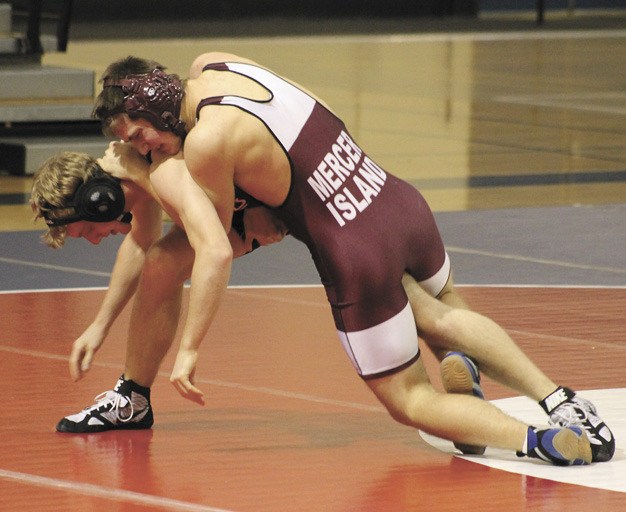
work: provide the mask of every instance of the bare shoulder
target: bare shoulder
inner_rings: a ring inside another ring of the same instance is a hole
[[[231,62],[240,62],[252,64],[257,64],[253,61],[234,54],[223,52],[207,52],[196,57],[191,66],[189,74],[189,78],[197,78],[202,73],[202,69],[207,65],[212,63]]]
[[[163,218],[161,206],[158,200],[158,197],[150,195],[147,191],[133,184],[134,190],[127,197],[132,203],[131,211],[133,215],[133,219],[131,225],[131,231],[132,237],[139,246],[146,250],[159,238],[162,232],[162,226]]]
[[[164,210],[177,222],[179,210],[184,199],[183,196],[185,190],[187,173],[184,159],[182,152],[174,156],[158,154],[153,155],[153,163],[151,167],[151,172],[150,181],[154,191],[155,197]]]
[[[202,118],[189,133],[185,141],[184,150],[184,155],[187,166],[192,175],[212,167],[219,162],[225,159],[230,152],[228,141],[228,137],[224,135],[230,131],[228,120],[220,119],[222,111],[218,110],[210,122],[203,122]]]

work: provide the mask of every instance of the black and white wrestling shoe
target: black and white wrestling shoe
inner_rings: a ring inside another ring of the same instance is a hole
[[[613,457],[615,450],[615,440],[611,431],[597,413],[596,407],[588,400],[578,396],[571,389],[560,387],[539,403],[540,405],[549,416],[551,424],[567,427],[579,427],[586,433],[591,445],[593,462],[607,462]]]
[[[117,429],[149,429],[153,424],[153,414],[150,402],[150,389],[139,385],[131,380],[126,380],[122,375],[113,389],[102,393],[95,398],[95,404],[86,408],[81,412],[63,418],[56,426],[57,432],[70,433],[94,433]]]

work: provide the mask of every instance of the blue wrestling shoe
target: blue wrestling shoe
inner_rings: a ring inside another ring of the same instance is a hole
[[[472,395],[483,400],[484,396],[480,383],[480,376],[478,368],[475,362],[467,356],[461,352],[448,352],[441,362],[440,367],[441,376],[444,388],[447,393]],[[487,447],[470,445],[455,442],[454,446],[464,454],[475,455],[482,455]]]
[[[613,457],[615,450],[615,440],[610,429],[598,415],[595,406],[588,400],[578,397],[571,389],[560,387],[539,403],[540,405],[549,416],[551,424],[566,427],[577,427],[583,429],[590,441],[593,462],[607,462]]]
[[[584,434],[584,430],[578,427],[572,427],[541,429],[529,427],[527,433],[526,447],[524,451],[517,452],[518,457],[526,456],[539,459],[559,466],[584,465],[592,463],[592,451],[588,437]]]

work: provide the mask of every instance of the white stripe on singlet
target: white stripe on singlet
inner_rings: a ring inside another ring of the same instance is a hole
[[[404,309],[390,319],[375,326],[360,331],[347,333],[341,331],[337,331],[339,338],[353,365],[360,375],[365,376],[378,374],[401,367],[416,356],[419,352],[417,331],[413,314],[409,302]]]
[[[306,93],[295,86],[269,71],[251,64],[227,62],[225,64],[229,70],[240,74],[254,80],[271,92],[272,98],[268,101],[258,101],[236,96],[224,96],[219,104],[236,106],[260,118],[273,133],[285,149],[289,151],[312,113],[316,100]]]

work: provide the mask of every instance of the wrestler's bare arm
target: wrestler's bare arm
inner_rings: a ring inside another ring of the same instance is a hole
[[[203,392],[194,385],[194,376],[200,345],[205,337],[222,300],[228,283],[233,252],[225,228],[215,207],[207,195],[197,184],[189,173],[181,156],[161,158],[154,154],[155,164],[151,172],[151,181],[164,207],[173,220],[184,229],[195,254],[191,277],[191,286],[188,313],[184,326],[177,356],[170,380],[182,396],[200,404],[204,403]],[[224,204],[230,204],[230,208],[224,207],[228,229],[232,216],[234,190],[226,200]]]
[[[75,381],[81,379],[90,368],[92,360],[104,341],[111,327],[135,292],[147,252],[152,244],[160,238],[162,229],[162,211],[159,205],[146,194],[141,199],[137,198],[141,191],[135,191],[136,199],[132,211],[133,219],[131,231],[126,235],[118,251],[107,290],[102,303],[93,321],[81,335],[73,343],[69,361],[70,374]]]

